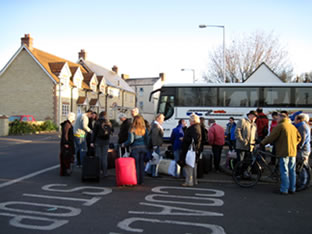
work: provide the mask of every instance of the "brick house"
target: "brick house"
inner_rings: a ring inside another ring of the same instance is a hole
[[[106,108],[110,117],[113,110],[112,105],[105,105],[108,99],[115,99],[109,93],[111,88],[103,75],[98,75],[90,70],[85,69],[81,64],[72,62],[40,50],[33,47],[33,40],[28,33],[21,40],[21,46],[0,72],[0,113],[10,116],[16,114],[32,114],[38,120],[52,119],[56,123],[65,120],[67,113],[71,111],[77,113],[81,113],[90,108],[98,112]],[[135,107],[135,94],[131,89],[126,93],[133,98],[133,102],[123,100],[124,96],[120,97],[122,106],[120,110],[130,115],[129,109]],[[119,90],[124,90],[114,86],[113,88]],[[114,119],[118,115],[115,112]],[[59,88],[61,83],[61,89]]]

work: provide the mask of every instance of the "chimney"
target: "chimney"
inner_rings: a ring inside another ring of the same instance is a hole
[[[129,79],[129,75],[127,74],[121,74],[121,78],[124,80],[125,80]]]
[[[30,37],[30,34],[25,34],[23,38],[21,38],[21,45],[25,45],[24,44],[31,50],[33,49],[33,38]]]
[[[117,75],[118,73],[118,68],[115,64],[112,68],[112,71],[116,73]]]
[[[86,60],[86,53],[84,49],[80,49],[82,50],[78,53],[78,59],[83,58],[81,59]]]
[[[159,73],[159,76],[161,80],[161,82],[164,82],[165,80],[165,73]]]

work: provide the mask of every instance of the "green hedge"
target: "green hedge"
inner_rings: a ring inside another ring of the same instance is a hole
[[[27,122],[21,122],[17,120],[15,120],[9,124],[9,135],[10,135],[31,134],[42,131],[49,131],[58,130],[57,125],[50,120],[48,120],[39,125]]]

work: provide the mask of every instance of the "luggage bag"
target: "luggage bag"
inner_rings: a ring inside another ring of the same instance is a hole
[[[179,176],[180,174],[180,166],[174,161],[176,160],[165,159],[161,159],[158,166],[158,173],[172,176]],[[176,174],[177,172],[177,175]]]
[[[115,167],[115,161],[118,157],[118,155],[115,149],[109,149],[108,152],[108,169],[116,168]]]
[[[212,153],[210,152],[204,152],[202,153],[203,169],[204,173],[206,173],[206,174],[212,171]]]
[[[85,156],[82,163],[82,171],[81,180],[84,181],[88,179],[92,179],[98,181],[100,180],[100,161],[99,157],[95,156]]]
[[[116,186],[133,185],[137,185],[137,175],[136,170],[135,159],[131,157],[120,157],[115,160],[116,183],[118,185]]]
[[[202,158],[200,158],[197,163],[197,178],[203,178],[204,174],[204,163]]]

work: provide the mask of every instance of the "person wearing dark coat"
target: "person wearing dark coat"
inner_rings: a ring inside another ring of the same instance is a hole
[[[132,121],[129,117],[128,119],[125,114],[120,114],[119,117],[120,121],[122,122],[120,126],[120,130],[118,136],[118,144],[121,145],[125,142],[126,142],[128,138],[128,134],[132,123]],[[131,152],[129,151],[129,147],[121,147],[121,156],[124,155],[124,154],[127,148],[127,152]]]
[[[208,143],[208,131],[205,125],[205,119],[202,117],[200,117],[200,121],[201,131],[202,137],[201,152],[205,151],[204,150],[204,145]]]
[[[189,187],[198,184],[197,179],[197,163],[200,157],[202,140],[201,129],[199,117],[195,114],[192,114],[189,119],[190,123],[190,127],[188,127],[186,131],[183,139],[180,157],[180,162],[179,164],[184,166],[185,176],[185,183],[182,184],[182,186],[187,186]],[[193,141],[194,141],[193,148],[196,153],[196,159],[194,168],[188,165],[186,165],[185,160],[187,152]]]
[[[156,115],[155,119],[151,125],[150,131],[149,134],[150,140],[149,145],[151,152],[154,152],[160,155],[160,148],[163,143],[163,139],[164,131],[162,125],[164,121],[164,115],[160,113]],[[151,165],[152,177],[158,177],[158,168],[159,164]]]
[[[88,151],[87,149],[87,155],[92,156],[94,156],[95,155],[94,148],[90,146],[91,142],[92,135],[91,133],[87,133],[86,137],[87,147]],[[93,130],[96,120],[97,122],[98,117],[96,112],[92,112],[91,117],[89,117],[89,121],[88,126],[91,130]]]
[[[108,174],[108,151],[109,147],[110,137],[113,131],[113,127],[111,123],[107,118],[107,116],[106,111],[102,111],[99,115],[99,119],[95,122],[91,139],[91,143],[90,146],[94,148],[95,148],[95,155],[99,157],[100,159],[100,163],[101,173],[105,178]]]
[[[61,137],[60,148],[60,175],[63,176],[69,176],[71,173],[71,165],[74,161],[75,148],[74,139],[73,128],[72,124],[75,120],[75,113],[69,113],[68,116],[67,120],[62,123],[61,124],[62,133]]]

